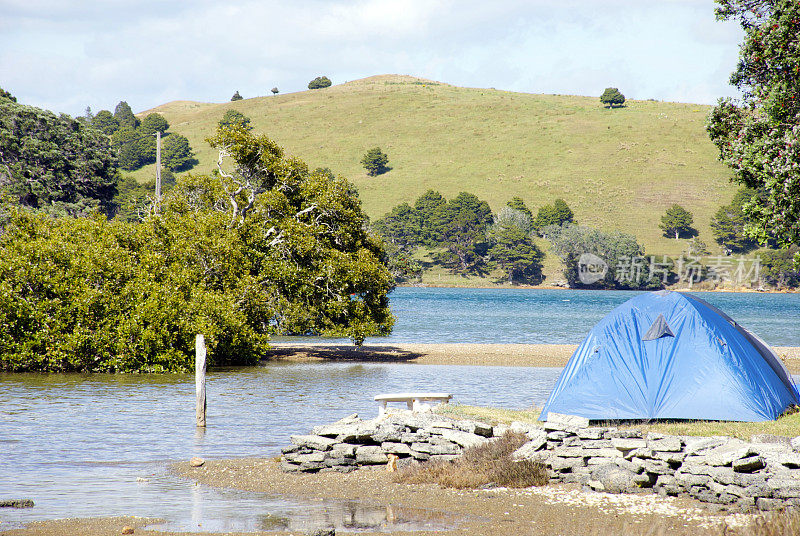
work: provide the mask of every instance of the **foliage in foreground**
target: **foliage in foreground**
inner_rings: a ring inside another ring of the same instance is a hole
[[[764,196],[755,196],[744,207],[753,222],[747,226],[750,236],[762,243],[772,238],[785,247],[800,240],[800,50],[797,37],[800,33],[800,3],[795,0],[717,0],[716,16],[720,20],[737,20],[745,32],[737,67],[730,80],[744,94],[741,105],[730,99],[722,99],[711,112],[707,128],[711,139],[719,149],[719,159],[733,170],[736,180],[746,186],[764,192]]]
[[[254,363],[265,354],[271,334],[318,334],[346,336],[359,343],[368,335],[389,333],[393,322],[386,296],[393,286],[380,243],[364,231],[365,218],[351,186],[344,180],[309,172],[304,162],[284,156],[280,148],[265,137],[255,137],[242,129],[222,129],[211,142],[233,161],[233,169],[215,177],[187,177],[165,195],[162,205],[137,224],[100,218],[53,218],[5,204],[0,224],[0,371],[182,371],[192,369],[195,333],[206,335],[213,365]]]
[[[466,449],[461,457],[452,461],[439,461],[407,466],[399,471],[393,479],[397,482],[412,484],[419,483],[435,483],[444,487],[460,489],[474,489],[491,484],[503,487],[520,488],[545,485],[548,481],[547,469],[543,464],[529,460],[512,460],[512,453],[528,441],[527,436],[521,433],[507,432],[502,436],[478,446]]]

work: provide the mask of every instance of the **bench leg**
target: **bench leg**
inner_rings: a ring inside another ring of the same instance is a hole
[[[412,411],[412,412],[414,411],[415,401],[415,400],[411,399],[413,400],[407,400],[407,409]]]
[[[378,418],[383,417],[386,411],[387,403],[386,401],[382,401],[379,409],[379,413]]]

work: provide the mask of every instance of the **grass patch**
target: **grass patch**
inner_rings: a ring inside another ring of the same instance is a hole
[[[394,477],[395,482],[410,484],[435,483],[444,487],[460,489],[473,489],[491,485],[515,488],[545,485],[548,481],[547,470],[543,464],[529,460],[514,461],[511,457],[512,453],[528,441],[525,434],[508,432],[499,438],[465,450],[464,455],[454,461],[440,461],[411,465],[400,470]]]
[[[795,509],[791,509],[759,517],[751,524],[735,533],[739,536],[797,536],[800,532],[800,511]]]
[[[774,421],[756,422],[708,421],[617,422],[596,423],[599,426],[605,426],[640,430],[644,433],[652,432],[673,435],[702,436],[728,436],[748,440],[755,434],[767,434],[788,437],[800,436],[800,412],[788,412]],[[539,407],[526,410],[513,410],[453,404],[448,404],[437,407],[437,412],[453,417],[477,419],[492,424],[508,424],[514,421],[537,424],[540,411]]]

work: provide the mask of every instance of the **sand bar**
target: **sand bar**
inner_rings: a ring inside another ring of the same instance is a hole
[[[351,345],[318,342],[313,343],[274,343],[269,358],[293,361],[377,361],[431,365],[521,366],[542,367],[563,367],[578,345],[509,344],[475,344],[467,343],[445,344],[399,343],[380,345],[365,345],[359,348]],[[775,347],[774,349],[792,374],[800,374],[800,347]]]

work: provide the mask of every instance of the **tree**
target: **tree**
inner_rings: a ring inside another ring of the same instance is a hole
[[[765,195],[754,198],[743,208],[752,221],[745,226],[747,234],[762,244],[772,238],[785,247],[800,240],[800,129],[800,49],[797,45],[797,37],[800,33],[800,4],[795,0],[717,0],[716,16],[718,20],[738,20],[745,33],[738,64],[729,81],[743,93],[742,103],[737,103],[730,99],[722,99],[712,111],[707,127],[711,140],[717,145],[720,160],[733,170],[737,181],[748,187],[763,191]]]
[[[800,286],[800,270],[793,261],[793,257],[800,253],[800,247],[793,245],[789,247],[779,250],[768,250],[760,254],[761,264],[762,269],[761,273],[765,281],[769,284],[779,288],[794,288]]]
[[[134,115],[130,107],[126,101],[122,101],[115,107],[114,116],[120,128],[125,128],[136,129],[139,124],[139,120]]]
[[[175,172],[188,170],[197,163],[188,140],[185,136],[175,133],[170,133],[163,141],[161,161],[165,169]]]
[[[308,87],[310,90],[330,87],[332,84],[331,80],[326,76],[321,76],[316,78],[309,82]]]
[[[116,162],[106,136],[66,115],[57,116],[51,112],[34,107],[18,104],[8,99],[0,99],[0,190],[9,193],[19,205],[55,214],[84,215],[98,209],[107,215],[113,212],[112,200],[116,192],[117,173]]]
[[[622,273],[623,268],[631,265],[632,260],[645,254],[644,249],[636,240],[634,236],[618,232],[606,233],[591,228],[567,223],[560,226],[547,227],[544,232],[552,246],[552,250],[562,261],[564,275],[570,287],[593,286],[604,288],[627,288],[658,287],[662,286],[662,278],[651,278],[647,269],[638,274]],[[579,263],[582,256],[587,254],[598,257],[608,269],[601,279],[588,284],[581,280]]]
[[[400,250],[408,252],[421,243],[421,227],[417,211],[406,202],[394,207],[394,208],[382,218],[376,221],[374,225],[376,231],[388,242],[394,245]]]
[[[0,87],[0,99],[4,99],[9,100],[16,103],[17,101],[16,97],[15,97],[9,92]]]
[[[109,136],[115,133],[120,127],[119,123],[112,113],[107,110],[102,110],[93,117],[91,124],[97,129]]]
[[[530,218],[532,218],[532,213],[525,203],[521,197],[515,196],[507,203],[508,207],[524,212]]]
[[[436,256],[437,260],[454,272],[464,274],[474,272],[480,272],[484,263],[483,256],[486,250],[486,241],[485,234],[487,226],[492,222],[492,212],[488,204],[473,194],[465,192],[461,192],[444,207],[443,221],[440,229],[442,244],[446,250]]]
[[[538,210],[536,218],[534,222],[534,227],[540,230],[553,225],[560,225],[564,223],[572,223],[574,219],[574,214],[567,204],[563,199],[559,198],[554,201],[552,205],[544,205]]]
[[[139,136],[135,130],[127,127],[117,130],[111,137],[113,146],[116,150],[116,154],[118,162],[120,168],[127,171],[132,171],[138,169],[143,166],[146,162],[139,152],[140,144]]]
[[[447,202],[440,192],[429,189],[416,200],[414,206],[419,223],[420,231],[420,242],[431,247],[437,245],[443,232],[443,227],[447,217]]]
[[[604,91],[600,97],[601,103],[611,108],[618,106],[622,106],[625,101],[625,96],[620,92],[618,88],[607,87]]]
[[[693,220],[692,214],[678,204],[674,204],[667,209],[665,213],[661,218],[661,222],[659,226],[664,232],[665,236],[670,236],[674,235],[675,239],[679,239],[681,235],[688,234],[696,234],[696,231],[692,228]]]
[[[360,162],[367,171],[368,175],[375,176],[384,173],[390,169],[387,168],[388,160],[388,156],[384,153],[383,153],[379,147],[374,147],[365,153]]]
[[[238,111],[232,109],[228,109],[218,123],[218,127],[230,127],[236,125],[248,130],[252,129],[250,118]]]
[[[243,100],[243,98],[239,93],[237,89],[230,100],[233,101],[231,102],[236,101]]]
[[[273,87],[271,90],[271,92],[274,94],[272,95],[276,95],[280,92],[279,91],[277,87]]]
[[[168,122],[159,113],[150,113],[140,123],[135,132],[138,139],[137,143],[137,149],[140,165],[150,164],[156,162],[156,133],[161,131],[162,135],[168,130],[169,126]]]
[[[726,253],[737,252],[743,252],[753,249],[756,245],[755,241],[746,234],[745,229],[750,220],[745,211],[744,206],[752,200],[757,194],[755,190],[744,187],[738,190],[729,205],[722,206],[712,218],[710,224],[715,240],[722,246]]]
[[[541,279],[543,254],[534,243],[531,237],[531,224],[530,215],[522,211],[505,206],[494,218],[494,222],[487,232],[487,238],[490,245],[488,254],[494,264],[502,269],[510,283],[538,283]]]

